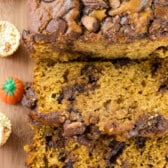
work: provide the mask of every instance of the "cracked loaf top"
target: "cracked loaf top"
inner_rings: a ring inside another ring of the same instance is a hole
[[[147,37],[151,39],[161,38],[164,37],[168,37],[168,0],[80,0],[82,1],[76,0],[29,0],[29,10],[28,10],[30,18],[29,23],[29,29],[31,33],[48,34],[54,33],[56,36],[60,35],[67,38],[83,38],[85,39],[91,35],[95,34],[99,36],[104,39],[114,42],[129,42],[136,39],[141,39]]]

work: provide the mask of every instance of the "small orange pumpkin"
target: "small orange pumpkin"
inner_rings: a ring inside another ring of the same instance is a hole
[[[16,104],[20,102],[23,96],[24,92],[24,86],[22,82],[17,78],[13,77],[9,77],[11,78],[6,79],[3,83],[0,88],[0,97],[5,103],[12,104]]]

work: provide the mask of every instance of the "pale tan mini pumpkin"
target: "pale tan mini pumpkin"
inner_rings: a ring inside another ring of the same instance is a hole
[[[21,37],[20,33],[16,27],[11,23],[6,21],[0,21],[0,56],[2,57],[6,57],[12,55],[18,48],[20,44],[20,41]]]
[[[2,113],[0,111],[0,146],[4,145],[8,139],[11,133],[11,123],[9,119]]]

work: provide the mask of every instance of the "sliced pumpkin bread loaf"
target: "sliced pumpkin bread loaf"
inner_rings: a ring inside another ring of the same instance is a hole
[[[29,52],[34,59],[37,60],[48,58],[58,61],[67,61],[81,58],[81,52],[86,57],[98,58],[102,57],[107,59],[127,57],[133,59],[151,58],[155,56],[164,58],[168,56],[168,5],[167,0],[39,0],[28,0],[28,31],[23,31],[23,40]]]

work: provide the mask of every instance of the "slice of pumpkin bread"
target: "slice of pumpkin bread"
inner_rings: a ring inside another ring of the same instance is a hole
[[[24,147],[28,154],[27,161],[26,159],[26,164],[28,168],[108,168],[113,168],[112,164],[115,163],[117,156],[121,155],[123,148],[124,150],[125,143],[115,141],[113,137],[107,136],[101,136],[97,139],[92,139],[86,134],[83,136],[77,136],[69,138],[64,138],[61,133],[61,130],[58,130],[56,127],[43,126],[35,128],[35,134],[33,140],[31,144]]]
[[[64,131],[64,136],[83,134],[89,125],[96,125],[103,134],[117,135],[126,138],[134,136],[150,137],[164,135],[168,130],[168,64],[168,60],[134,61],[120,59],[113,62],[88,62],[58,63],[54,64],[50,62],[41,62],[35,65],[34,72],[34,80],[32,86],[33,89],[37,98],[37,108],[30,113],[30,119],[35,123],[36,121],[42,124],[49,125],[63,125]]]
[[[26,145],[25,148],[28,154],[26,162],[26,166],[29,168],[141,168],[168,168],[168,134],[160,138],[152,138],[154,139],[140,137],[131,139],[124,142],[119,142],[114,139],[114,137],[105,135],[101,135],[96,139],[92,139],[87,132],[84,136],[75,136],[70,138],[66,138],[62,136],[61,132],[58,128],[54,127],[45,126],[35,127],[35,134],[32,142],[30,145]]]

